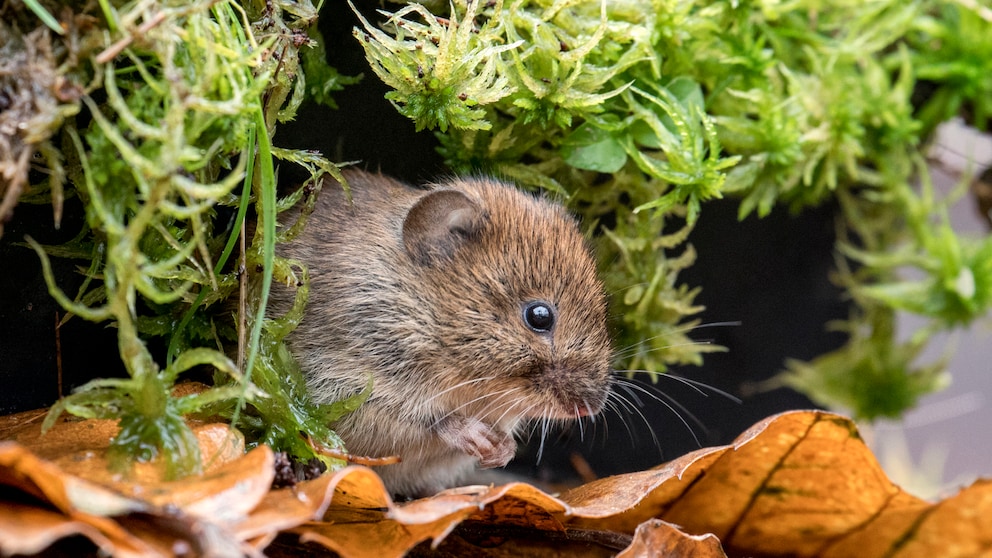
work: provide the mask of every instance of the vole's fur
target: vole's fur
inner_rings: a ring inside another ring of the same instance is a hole
[[[280,248],[281,254],[305,262],[310,271],[310,297],[304,318],[287,342],[304,369],[313,398],[325,404],[360,392],[373,374],[373,394],[362,407],[333,425],[353,454],[376,457],[399,455],[402,463],[376,468],[392,493],[425,495],[457,483],[477,463],[485,468],[506,465],[517,447],[513,437],[527,419],[569,419],[598,413],[610,387],[610,346],[606,326],[606,302],[593,262],[574,220],[558,206],[490,179],[453,179],[420,191],[380,175],[351,171],[346,174],[354,199],[349,206],[340,185],[328,178],[305,230],[298,238]],[[548,301],[557,312],[551,331],[537,332],[525,323],[524,310],[530,301]],[[274,296],[275,309],[287,308],[288,293]]]

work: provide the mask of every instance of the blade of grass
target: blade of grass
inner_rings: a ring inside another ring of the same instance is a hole
[[[36,0],[24,0],[24,4],[48,27],[57,34],[64,35],[65,32],[58,20],[53,16]]]
[[[259,190],[257,194],[261,204],[262,244],[262,287],[250,334],[248,356],[245,366],[243,386],[247,390],[259,351],[259,343],[273,275],[275,243],[276,193],[274,167],[270,140],[264,114],[264,108],[260,106],[255,113],[255,128],[257,134],[259,177]],[[232,424],[237,424],[242,406],[239,404],[235,410],[232,419]]]
[[[226,264],[237,243],[241,226],[245,219],[250,199],[250,191],[254,176],[256,133],[256,127],[252,126],[249,130],[248,140],[244,155],[248,160],[237,215],[223,251],[213,270],[214,275],[218,275]],[[180,337],[207,294],[206,287],[200,291],[192,306],[186,311],[171,338],[167,351],[167,364],[171,366],[179,352],[178,344]]]

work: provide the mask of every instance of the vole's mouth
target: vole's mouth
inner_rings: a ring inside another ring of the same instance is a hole
[[[544,400],[544,404],[533,405],[525,418],[536,419],[546,419],[573,420],[595,416],[603,409],[608,389],[595,393],[588,393],[583,396],[575,394],[552,396],[539,396]]]
[[[579,418],[587,416],[592,416],[598,413],[600,409],[593,410],[588,405],[576,406],[576,417]]]

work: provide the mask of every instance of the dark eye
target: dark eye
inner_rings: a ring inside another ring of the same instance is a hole
[[[553,308],[549,303],[542,301],[535,301],[527,304],[523,313],[524,320],[528,327],[537,332],[548,332],[553,328],[555,321],[555,314]]]

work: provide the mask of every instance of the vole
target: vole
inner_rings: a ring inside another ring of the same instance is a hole
[[[605,294],[591,255],[574,219],[560,206],[489,178],[453,178],[418,189],[381,175],[349,170],[345,176],[354,199],[349,203],[340,184],[327,177],[303,234],[280,248],[280,254],[306,263],[310,273],[310,297],[302,322],[286,341],[304,370],[312,397],[319,403],[329,403],[360,392],[372,374],[372,395],[359,409],[332,425],[352,454],[375,457],[398,455],[403,461],[376,469],[392,494],[423,496],[457,484],[477,465],[482,468],[502,467],[515,455],[515,436],[531,420],[561,422],[597,414],[603,407],[611,386],[610,347]]]

